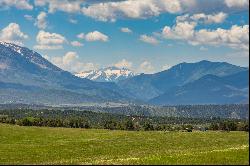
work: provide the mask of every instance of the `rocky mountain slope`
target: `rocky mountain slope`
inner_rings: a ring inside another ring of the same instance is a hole
[[[101,82],[117,82],[121,80],[126,80],[124,79],[130,78],[136,75],[130,70],[125,68],[109,67],[107,68],[105,68],[97,70],[92,70],[79,73],[75,74],[75,76],[82,78],[90,79],[91,80]]]

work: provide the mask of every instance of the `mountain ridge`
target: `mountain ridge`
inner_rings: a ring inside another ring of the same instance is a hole
[[[245,103],[249,95],[246,91],[250,88],[248,79],[249,69],[224,62],[212,62],[205,60],[193,63],[181,63],[174,66],[169,69],[153,74],[144,74],[136,75],[127,69],[120,69],[114,67],[104,68],[107,72],[111,79],[117,79],[112,82],[111,80],[99,81],[94,81],[84,78],[80,78],[54,65],[44,58],[38,53],[27,48],[4,42],[0,42],[0,103],[20,102],[46,104],[65,104],[91,102],[110,102],[141,103],[158,104],[162,105],[167,104],[206,104]],[[122,70],[128,78],[122,78],[118,79],[122,74]],[[196,97],[203,94],[200,98]],[[115,72],[115,77],[112,77]]]
[[[118,82],[118,81],[133,77],[133,76],[137,75],[130,70],[126,68],[120,68],[112,66],[113,67],[100,68],[102,69],[95,70],[91,70],[83,72],[77,73],[74,75],[81,78],[86,78],[94,81],[101,82]]]
[[[86,96],[89,96],[89,98],[96,98],[118,101],[128,100],[126,96],[124,96],[125,93],[121,94],[122,90],[115,84],[111,83],[104,83],[101,85],[94,82],[90,80],[86,79],[79,78],[73,75],[69,72],[63,70],[52,64],[41,56],[41,55],[25,47],[18,46],[13,44],[6,43],[0,42],[0,65],[5,67],[0,69],[0,78],[1,82],[12,84],[15,83],[27,86],[34,86],[50,90],[68,91],[74,93],[79,93]],[[15,92],[13,95],[20,93],[21,94],[23,92]],[[9,93],[13,93],[10,91],[14,89],[9,89]],[[53,101],[53,98],[50,100]]]
[[[206,75],[199,79],[189,83],[182,86],[175,87],[165,92],[165,93],[154,98],[149,101],[152,104],[163,105],[176,104],[177,102],[182,105],[189,104],[219,104],[224,103],[222,104],[239,103],[247,103],[249,94],[248,93],[249,86],[249,82],[245,81],[239,85],[238,82],[231,82],[231,78],[235,77],[237,78],[241,78],[241,80],[247,80],[249,79],[248,75],[250,71],[245,71],[234,74],[228,76],[220,77],[213,75]]]
[[[134,95],[142,100],[147,101],[162,94],[166,91],[176,86],[180,86],[198,79],[208,74],[219,76],[224,76],[234,74],[243,71],[247,70],[247,68],[237,66],[224,62],[212,62],[204,60],[199,62],[193,63],[181,63],[174,66],[167,70],[163,71],[153,74],[143,74],[124,80],[118,82],[118,86],[125,87],[126,91],[134,92]]]

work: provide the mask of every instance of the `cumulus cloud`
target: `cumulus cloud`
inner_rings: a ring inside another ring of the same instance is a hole
[[[109,40],[109,37],[106,35],[98,31],[92,31],[94,32],[90,32],[85,35],[84,33],[81,33],[77,35],[77,38],[80,39],[84,39],[89,42],[99,41],[106,42]]]
[[[220,11],[228,11],[245,9],[249,8],[249,0],[215,0],[211,1],[189,0],[105,0],[107,1],[101,0],[100,1],[94,0],[34,0],[35,7],[36,6],[46,7],[49,13],[53,13],[59,11],[70,13],[81,13],[85,15],[101,21],[115,21],[122,18],[139,19],[144,19],[166,13],[178,14],[182,13],[199,13],[203,12],[208,13],[212,13]],[[34,7],[28,3],[28,0],[0,0],[0,6],[15,6],[21,9],[28,9],[30,10]]]
[[[123,1],[119,1],[107,2],[101,1],[98,3],[91,4],[83,7],[82,9],[82,13],[87,16],[91,17],[100,21],[109,21],[113,22],[121,18],[140,19],[144,19],[166,13],[176,14],[185,13],[199,13],[204,12],[209,13],[220,12],[224,11],[225,12],[234,10],[245,9],[249,8],[249,4],[248,0],[215,0],[211,1],[189,0],[131,0],[125,0]]]
[[[82,62],[77,53],[75,52],[70,52],[72,51],[68,52],[63,56],[54,56],[52,57],[46,56],[46,60],[47,59],[57,66],[63,69],[64,70],[74,73],[78,73],[84,71],[93,70],[97,68],[97,65],[94,64],[89,62],[87,63]]]
[[[36,49],[62,49],[62,43],[63,45],[66,41],[66,38],[65,37],[61,35],[56,33],[52,33],[46,32],[42,30],[40,30],[37,35],[36,40],[38,44],[33,47]]]
[[[4,7],[6,8],[10,7],[14,7],[18,9],[28,10],[32,10],[33,8],[33,7],[31,4],[30,5],[28,0],[1,0],[0,3],[0,7]]]
[[[73,64],[71,63],[75,61],[74,60],[78,58],[78,56],[76,52],[69,52],[64,55],[66,56],[63,56],[62,61],[63,64],[66,65]]]
[[[151,62],[147,61],[145,61],[140,64],[138,70],[137,68],[138,73],[141,73],[150,74],[154,73],[155,69],[153,65],[152,66]]]
[[[90,42],[97,41],[107,42],[109,39],[110,38],[106,35],[98,31],[94,31],[92,32],[88,32],[90,33],[86,34],[84,38],[85,38],[85,40]]]
[[[45,29],[47,27],[47,23],[46,19],[47,15],[45,12],[40,12],[40,13],[37,17],[35,24],[39,29]]]
[[[140,40],[146,43],[153,44],[151,45],[155,45],[159,44],[159,41],[154,37],[146,35],[141,35],[140,38]]]
[[[34,0],[35,7],[36,6],[43,6],[47,5],[48,1],[46,0]]]
[[[48,11],[49,13],[53,13],[57,11],[61,11],[69,13],[73,13],[80,12],[81,8],[81,3],[83,3],[83,1],[81,0],[77,0],[71,1],[73,0],[35,0],[35,5],[38,6],[48,6]]]
[[[227,14],[223,12],[221,12],[214,14],[209,14],[199,13],[189,16],[191,15],[187,14],[181,16],[177,16],[176,20],[178,21],[176,22],[182,22],[186,21],[190,22],[193,21],[199,23],[211,24],[214,23],[223,23],[227,17]]]
[[[83,44],[77,41],[73,41],[72,40],[71,45],[75,47],[79,47],[83,46]]]
[[[225,0],[225,4],[230,8],[234,7],[241,8],[249,6],[249,0]]]
[[[121,32],[128,33],[132,33],[132,30],[126,27],[122,27],[120,30]]]
[[[62,44],[67,40],[61,35],[56,33],[52,33],[46,32],[42,30],[40,31],[39,32],[36,38],[36,39],[39,44],[43,44],[47,45],[52,44]]]
[[[184,21],[186,22],[177,22],[176,25],[171,28],[172,27],[166,26],[164,27],[162,33],[165,38],[172,39],[187,39],[185,40],[191,39],[194,35],[194,29],[196,25],[196,23],[194,22],[190,22]]]
[[[248,50],[249,50],[249,25],[240,26],[236,25],[233,25],[230,29],[226,29],[218,28],[213,30],[209,29],[202,29],[196,30],[195,28],[197,27],[197,23],[193,21],[186,21],[186,19],[180,20],[182,19],[177,19],[176,23],[173,27],[165,26],[162,31],[162,34],[164,38],[169,39],[182,40],[186,41],[190,44],[195,45],[204,45],[223,46],[227,46],[233,48]]]
[[[127,61],[126,59],[122,59],[122,60],[118,62],[115,64],[113,65],[119,68],[124,68],[131,69],[132,65],[132,62]]]
[[[94,4],[89,6],[86,6],[82,8],[82,13],[87,16],[94,18],[101,21],[116,21],[117,17],[138,18],[146,18],[154,16],[157,16],[163,12],[173,13],[177,13],[182,11],[182,2],[178,0],[142,0],[144,1],[139,0],[135,1],[136,0],[125,0],[127,1],[122,1],[110,2],[102,3],[104,2]],[[183,3],[185,3],[184,0]]]
[[[0,32],[0,40],[11,43],[14,43],[18,45],[23,45],[23,41],[28,38],[28,35],[21,31],[20,26],[16,23],[10,23],[7,27],[3,28]]]

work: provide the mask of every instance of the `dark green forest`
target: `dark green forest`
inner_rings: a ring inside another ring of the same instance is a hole
[[[122,130],[139,130],[150,131],[154,130],[175,131],[179,130],[186,131],[199,130],[203,131],[210,130],[241,131],[249,131],[249,123],[248,119],[233,119],[216,117],[204,118],[167,117],[153,116],[124,115],[118,114],[108,113],[104,113],[88,111],[66,110],[55,110],[43,109],[39,110],[27,109],[6,109],[4,110],[0,110],[0,123],[6,123],[15,125],[26,126],[36,126],[55,127],[78,128],[92,128],[99,129]]]

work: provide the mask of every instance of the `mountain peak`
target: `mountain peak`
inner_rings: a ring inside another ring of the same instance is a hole
[[[75,74],[75,76],[82,78],[86,78],[94,81],[101,82],[116,82],[120,80],[121,80],[135,76],[135,75],[131,70],[124,68],[120,68],[113,66],[109,67],[108,67],[97,70],[92,70],[79,73]]]
[[[79,78],[57,67],[48,61],[36,52],[24,47],[18,46],[14,44],[4,42],[0,42],[0,47],[0,102],[15,102],[52,104],[57,103],[80,103],[92,101],[92,102],[109,101],[125,101],[127,98],[115,84],[111,83],[104,83],[100,84],[86,79]]]
[[[205,60],[201,60],[201,61],[197,63],[213,63],[211,61]]]
[[[2,41],[0,41],[0,45],[4,46],[5,48],[9,48],[14,51],[22,55],[23,55],[22,50],[23,47],[19,46],[15,44]]]
[[[11,63],[5,59],[8,58],[13,59],[11,60],[14,64],[14,60],[17,61],[16,64],[20,64],[20,62],[21,60],[23,64],[24,63],[32,62],[28,64],[30,65],[32,64],[40,68],[46,69],[49,70],[55,70],[60,71],[62,70],[52,64],[47,60],[45,59],[38,53],[25,47],[20,46],[13,43],[3,42],[5,41],[0,41],[0,52],[2,55],[0,55],[0,59],[2,57],[2,63]],[[24,68],[28,67],[24,65],[23,65]],[[24,58],[21,58],[22,57]]]

